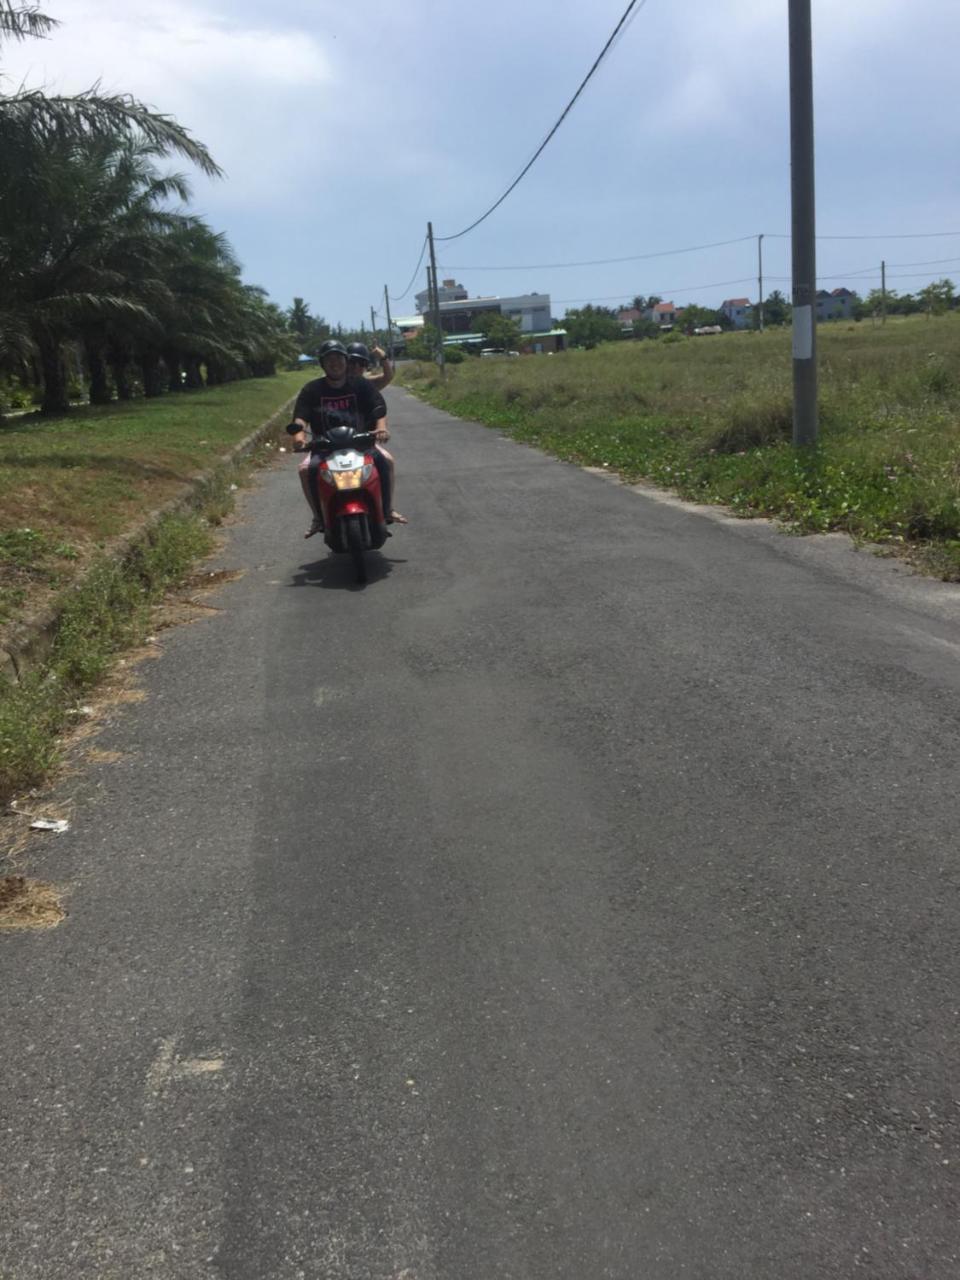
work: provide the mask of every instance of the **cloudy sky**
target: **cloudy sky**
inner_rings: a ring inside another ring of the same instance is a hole
[[[315,312],[353,326],[382,304],[383,285],[400,296],[412,276],[429,218],[438,235],[454,235],[480,215],[516,176],[559,114],[620,17],[627,0],[405,0],[360,4],[315,0],[44,0],[42,7],[64,24],[49,40],[4,48],[6,80],[73,92],[98,81],[174,115],[208,145],[228,177],[218,184],[194,177],[195,207],[232,240],[250,282],[263,285],[282,306],[301,294]],[[714,305],[729,296],[756,295],[756,234],[763,231],[768,285],[789,291],[789,182],[786,0],[646,0],[551,144],[512,196],[475,232],[439,245],[439,268],[476,294],[550,292],[555,316],[587,300],[615,304],[639,292]],[[907,234],[960,231],[960,121],[956,93],[960,21],[959,0],[814,0],[818,231],[823,236],[883,239],[821,239],[817,258],[822,281],[867,289],[879,283],[879,261],[888,260],[891,286],[907,291],[945,273],[960,281],[960,236],[906,239]],[[646,255],[743,238],[740,243],[636,261],[573,267],[550,265]],[[422,270],[412,291],[393,305],[394,314],[411,313]]]

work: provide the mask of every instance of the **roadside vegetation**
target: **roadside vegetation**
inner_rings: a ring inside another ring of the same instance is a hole
[[[72,419],[0,428],[0,488],[5,493],[0,531],[0,632],[32,606],[54,602],[63,606],[49,660],[28,672],[17,685],[0,678],[0,804],[43,779],[59,757],[58,735],[70,722],[82,695],[99,681],[118,653],[141,640],[149,625],[150,607],[212,547],[213,529],[232,508],[235,488],[243,480],[248,464],[221,466],[200,491],[198,510],[164,516],[134,550],[120,560],[105,553],[104,543],[132,527],[139,517],[157,508],[199,470],[210,470],[216,458],[270,417],[302,385],[302,374],[293,373],[204,391],[177,400],[90,410]]]
[[[305,379],[300,371],[284,373],[302,349],[296,309],[283,313],[259,288],[245,283],[227,240],[189,209],[189,183],[168,164],[183,160],[211,177],[221,174],[207,148],[181,124],[124,94],[59,96],[0,83],[0,456],[0,642],[15,624],[48,607],[59,614],[52,652],[14,684],[0,676],[0,802],[42,780],[57,756],[59,733],[118,652],[142,636],[151,605],[211,547],[211,528],[229,510],[244,467],[221,466],[199,491],[197,511],[162,518],[131,552],[111,556],[111,541],[126,533],[287,403]],[[55,38],[58,23],[32,3],[0,0],[0,58],[6,41]]]
[[[0,634],[5,624],[59,595],[82,575],[110,539],[126,532],[145,514],[162,506],[189,478],[213,466],[218,458],[263,422],[298,391],[305,377],[292,371],[272,378],[254,379],[165,399],[76,410],[69,418],[43,419],[24,417],[0,426]]]
[[[631,481],[646,479],[698,501],[723,504],[739,515],[777,517],[799,533],[843,530],[859,538],[888,544],[945,580],[960,581],[960,312],[892,319],[886,324],[828,324],[819,327],[821,440],[815,449],[798,451],[791,446],[791,337],[788,329],[687,338],[675,332],[657,341],[605,343],[595,349],[511,360],[466,360],[449,370],[444,384],[432,363],[401,365],[403,383],[427,400],[462,417],[478,420],[571,461],[612,469]]]

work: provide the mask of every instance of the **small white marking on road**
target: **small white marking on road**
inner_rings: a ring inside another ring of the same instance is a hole
[[[224,1069],[225,1061],[223,1056],[213,1054],[201,1057],[181,1059],[175,1052],[177,1037],[167,1037],[162,1040],[156,1057],[148,1071],[146,1081],[148,1092],[159,1097],[173,1081],[220,1072]]]
[[[218,1072],[224,1069],[224,1059],[219,1057],[188,1059],[178,1064],[174,1076],[190,1076]]]
[[[158,1053],[147,1074],[147,1086],[149,1091],[155,1094],[160,1093],[170,1078],[174,1060],[174,1051],[176,1043],[176,1037],[169,1037],[161,1040]]]

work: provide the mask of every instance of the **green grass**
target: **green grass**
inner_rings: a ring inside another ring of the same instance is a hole
[[[141,640],[149,624],[151,606],[212,547],[212,529],[233,506],[233,484],[242,481],[252,464],[243,462],[217,468],[203,490],[196,512],[164,516],[124,560],[111,559],[98,549],[104,538],[127,531],[145,511],[156,509],[191,475],[213,467],[217,458],[268,418],[304,383],[302,373],[237,384],[171,400],[113,407],[51,422],[22,421],[0,430],[0,485],[11,484],[11,503],[5,490],[0,527],[0,610],[38,601],[38,589],[58,592],[63,605],[50,658],[14,685],[0,677],[0,803],[43,780],[59,759],[59,736],[82,694],[100,680],[119,652]],[[57,484],[65,472],[70,483]]]
[[[905,549],[920,566],[948,580],[960,580],[960,313],[941,317],[891,320],[886,326],[830,324],[819,328],[820,440],[816,448],[797,452],[791,445],[791,357],[789,332],[742,333],[677,341],[610,344],[593,350],[517,360],[466,361],[449,370],[445,386],[432,365],[401,366],[403,382],[424,398],[463,417],[479,420],[573,462],[608,467],[630,480],[647,479],[698,501],[724,504],[742,516],[778,517],[800,533],[838,530]]]
[[[18,418],[0,426],[0,627],[31,604],[49,600],[78,577],[106,541],[129,530],[145,512],[159,508],[190,476],[213,465],[216,459],[276,411],[306,381],[303,373],[295,372],[151,400],[78,410],[62,419]]]
[[[121,563],[104,558],[94,563],[79,587],[70,594],[62,614],[50,659],[15,685],[0,679],[0,804],[16,793],[42,781],[59,756],[57,736],[67,722],[79,696],[101,678],[118,652],[142,639],[149,621],[149,606],[212,547],[211,522],[205,513],[167,516],[158,522],[149,539]]]

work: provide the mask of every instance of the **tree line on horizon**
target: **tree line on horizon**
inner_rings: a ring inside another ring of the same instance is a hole
[[[619,319],[624,310],[646,311],[663,300],[657,295],[637,295],[617,309],[593,304],[567,311],[562,319],[553,323],[566,329],[569,343],[575,346],[595,346],[600,342],[631,338],[658,338],[663,331],[654,321],[641,316],[626,326]],[[944,278],[933,282],[913,294],[899,294],[894,290],[874,289],[854,305],[850,318],[857,322],[881,315],[884,309],[887,315],[940,314],[960,306],[960,297],[952,280]],[[683,314],[676,328],[688,332],[711,325],[727,330],[734,328],[732,322],[723,311],[692,303],[677,309]],[[773,290],[764,301],[763,311],[765,327],[776,327],[791,323],[792,306],[781,290]],[[754,328],[759,327],[759,309],[754,304],[752,322]]]
[[[223,176],[206,147],[174,119],[151,110],[128,95],[102,95],[95,89],[76,96],[50,96],[36,89],[0,94],[0,305],[0,408],[39,402],[43,414],[65,413],[72,399],[85,398],[97,404],[271,374],[295,357],[296,342],[286,315],[258,287],[243,283],[240,266],[225,236],[188,209],[190,187],[183,175],[161,172],[159,162],[178,155],[209,176]],[[59,24],[32,5],[0,0],[0,42],[47,37]]]

